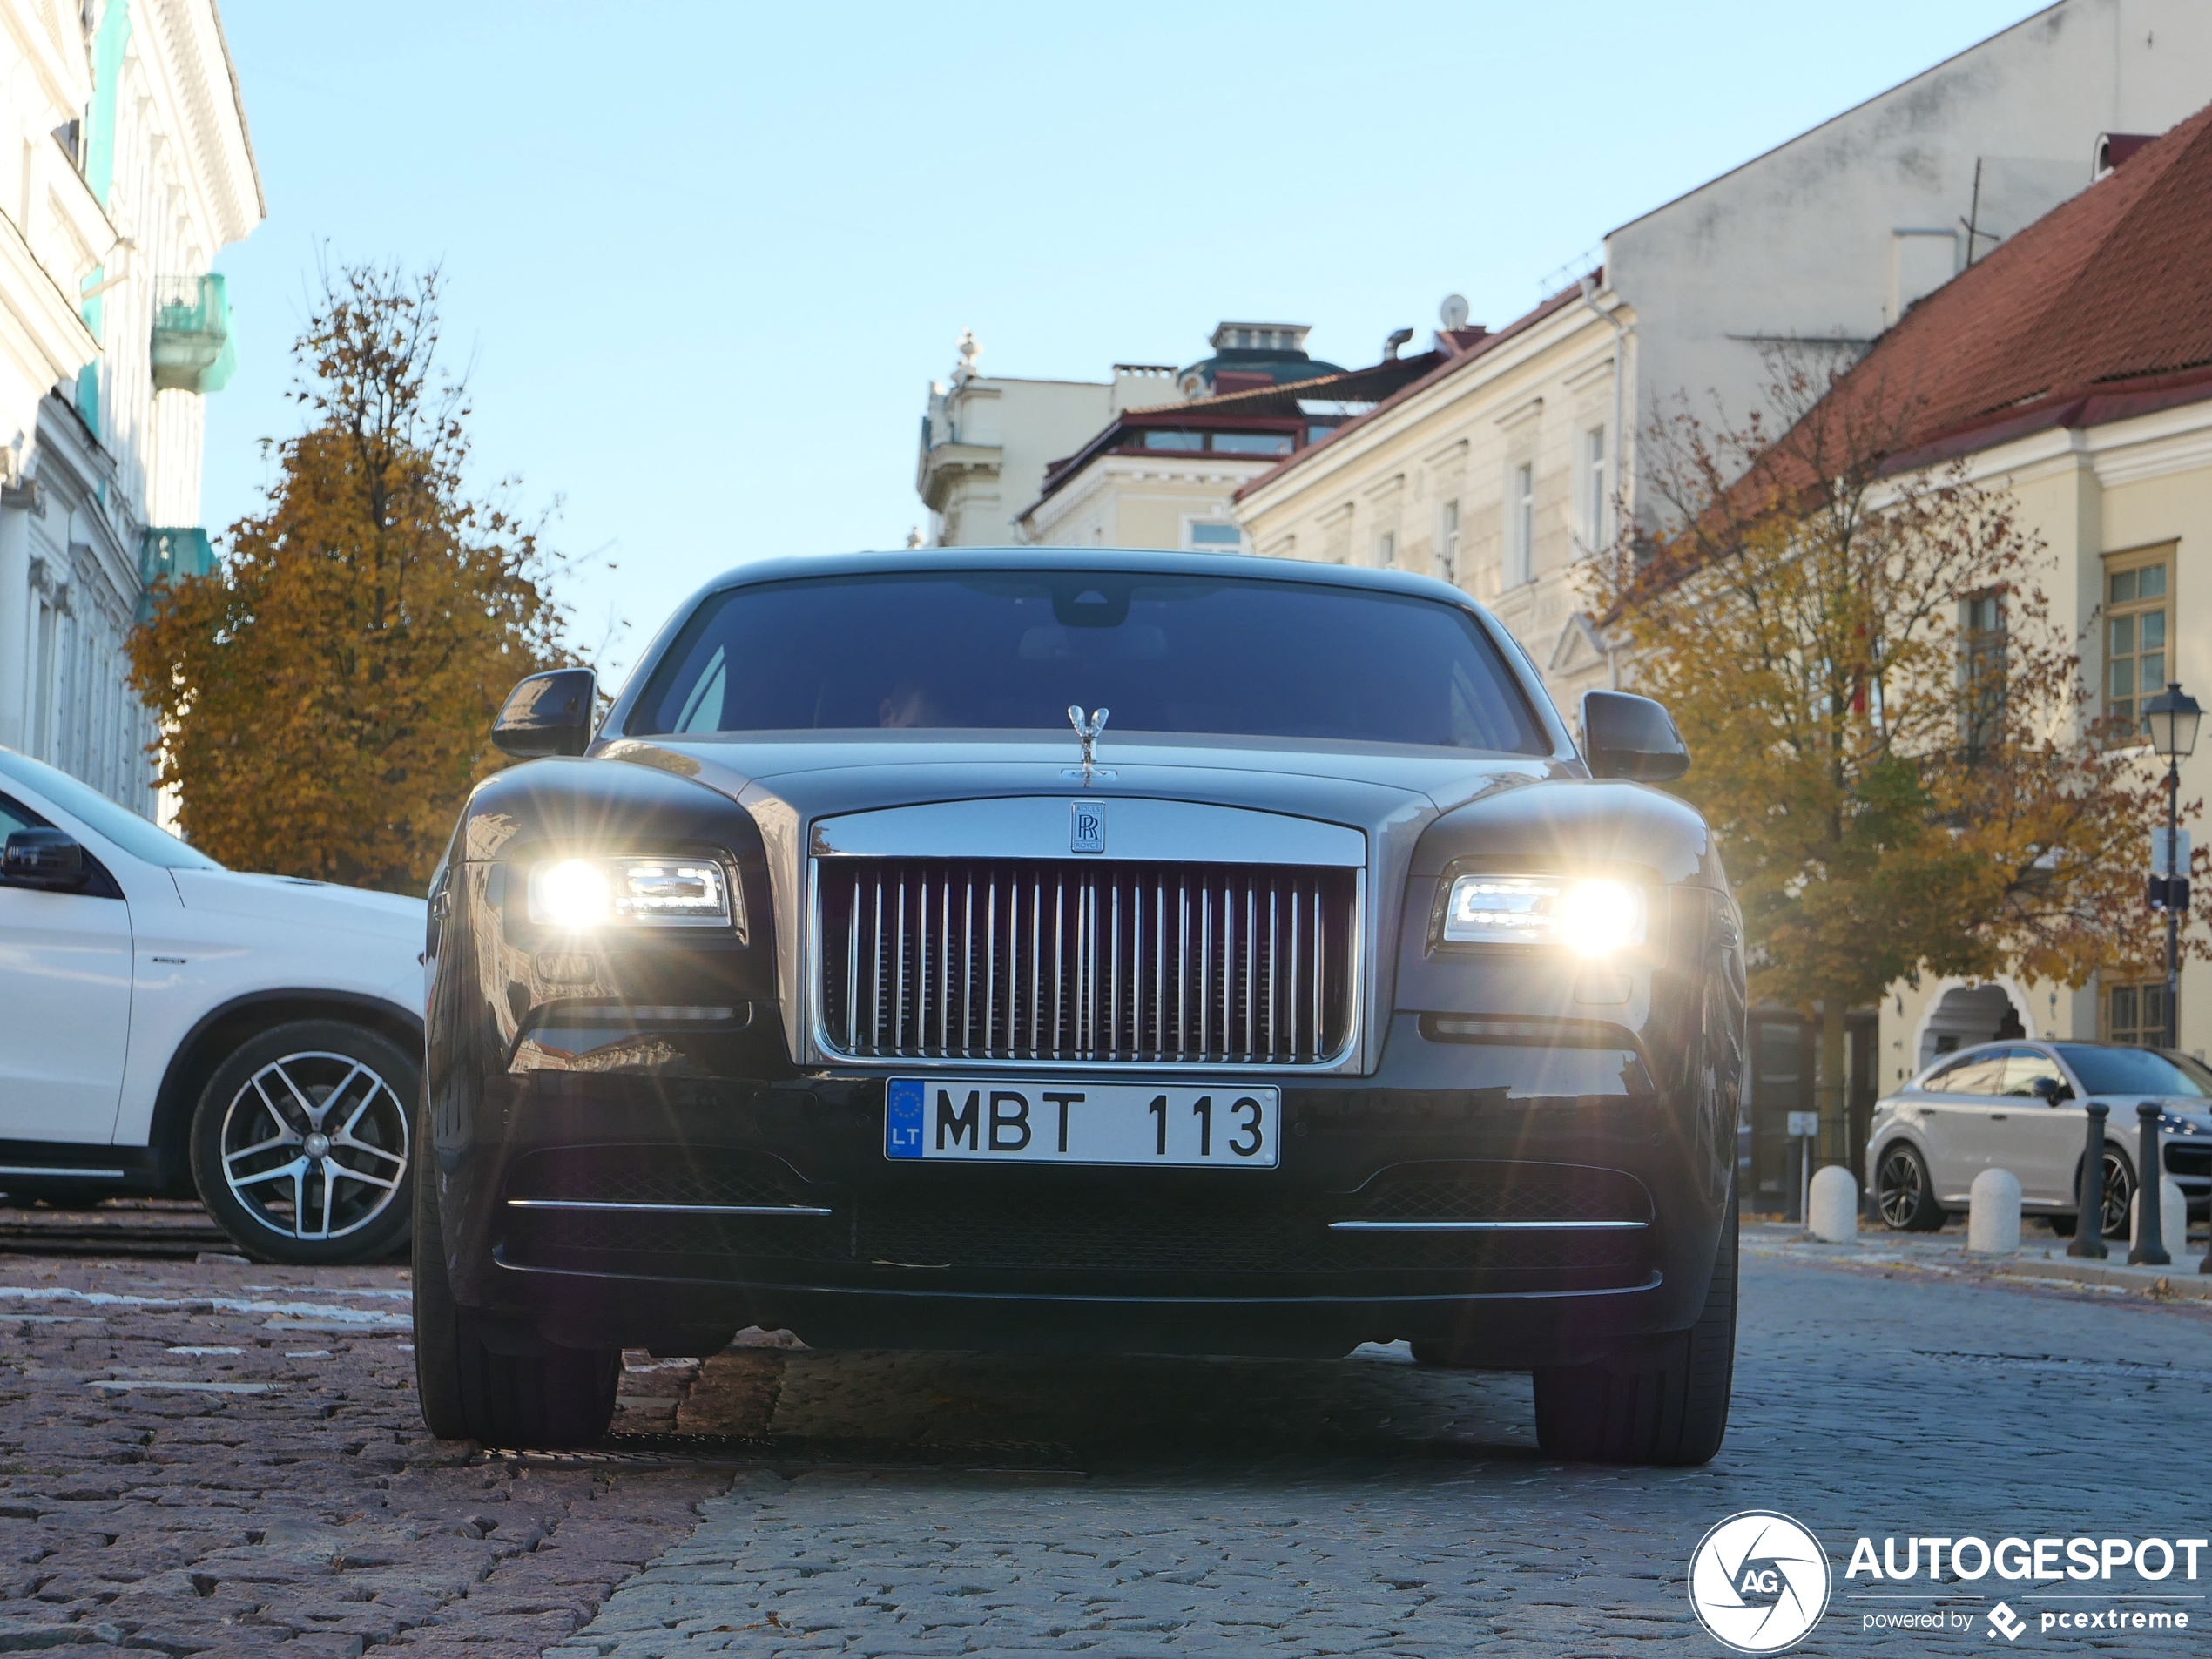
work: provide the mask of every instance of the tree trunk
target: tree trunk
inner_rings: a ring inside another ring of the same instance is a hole
[[[1844,1005],[1839,998],[1831,997],[1822,1000],[1816,1085],[1821,1130],[1816,1163],[1819,1164],[1850,1163],[1849,1096],[1846,1068],[1847,1037]]]

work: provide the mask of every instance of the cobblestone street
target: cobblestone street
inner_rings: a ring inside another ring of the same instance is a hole
[[[1749,1234],[1735,1423],[1721,1458],[1703,1471],[1631,1472],[1557,1466],[1534,1449],[1526,1379],[1430,1372],[1386,1350],[1338,1362],[1048,1359],[737,1348],[700,1365],[632,1356],[616,1438],[601,1454],[482,1453],[428,1440],[415,1417],[403,1272],[17,1258],[0,1269],[0,1652],[71,1642],[183,1653],[348,1655],[371,1648],[475,1656],[844,1653],[1457,1653],[1505,1642],[1513,1652],[1720,1651],[1692,1624],[1682,1587],[1689,1552],[1711,1523],[1743,1507],[1780,1508],[1819,1533],[1839,1566],[1830,1616],[1803,1652],[1900,1654],[1986,1643],[1979,1620],[1999,1588],[1952,1603],[1977,1617],[1957,1638],[1862,1635],[1868,1586],[1839,1576],[1856,1534],[2205,1534],[2212,1514],[2193,1453],[2212,1429],[2212,1312],[2203,1302],[1991,1274],[1932,1240],[1823,1253],[1773,1228]],[[2026,1615],[2078,1585],[2001,1586]]]

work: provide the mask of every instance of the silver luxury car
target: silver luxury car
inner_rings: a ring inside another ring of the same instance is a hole
[[[1942,1226],[1947,1212],[1966,1209],[1973,1177],[1988,1167],[2007,1170],[2020,1182],[2023,1212],[2045,1216],[2062,1234],[2073,1232],[2079,1210],[2078,1181],[2086,1152],[2088,1103],[2101,1100],[2108,1109],[2103,1150],[2103,1233],[2124,1237],[2139,1175],[2140,1103],[2148,1099],[2160,1104],[2160,1158],[2194,1211],[2201,1212],[2212,1189],[2212,1092],[2197,1070],[2155,1050],[2100,1043],[2015,1041],[1991,1042],[1942,1056],[1899,1091],[1877,1103],[1868,1141],[1867,1173],[1881,1219],[1893,1231],[1931,1231]]]

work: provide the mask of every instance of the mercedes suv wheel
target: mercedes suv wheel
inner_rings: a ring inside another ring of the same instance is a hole
[[[375,1261],[399,1249],[409,1227],[408,1125],[421,1089],[419,1061],[378,1033],[337,1021],[302,1021],[279,1027],[245,1042],[212,1075],[202,1093],[191,1130],[191,1163],[198,1190],[213,1217],[245,1253],[257,1260],[304,1265]]]

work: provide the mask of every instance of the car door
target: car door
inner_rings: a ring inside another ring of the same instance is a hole
[[[1954,1202],[1967,1193],[1974,1175],[1984,1166],[1978,1161],[1990,1133],[1989,1115],[1999,1107],[2006,1049],[1990,1049],[1973,1051],[1923,1083],[1921,1128],[1929,1158],[1931,1177],[1939,1199]]]
[[[44,892],[0,880],[0,1141],[107,1143],[112,1137],[125,1063],[132,1001],[132,939],[127,905],[105,872],[97,872],[86,892]],[[14,796],[0,794],[0,835],[50,824],[32,806]]]
[[[2066,1074],[2054,1057],[2037,1049],[2017,1048],[2008,1051],[2002,1083],[2003,1109],[1995,1114],[1986,1166],[2011,1170],[2020,1182],[2024,1204],[2063,1205],[2074,1202],[2074,1179],[2086,1136],[2086,1112]],[[2051,1078],[2061,1086],[2060,1097],[2047,1101],[2034,1091],[2038,1079]]]

